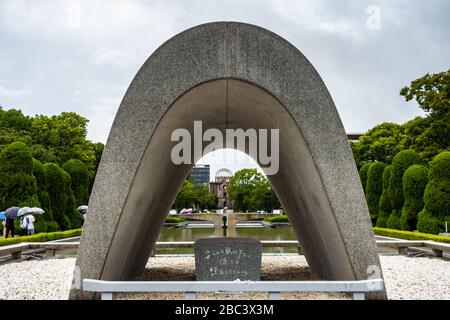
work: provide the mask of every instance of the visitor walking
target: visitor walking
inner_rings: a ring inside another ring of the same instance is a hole
[[[25,216],[22,221],[22,225],[21,226],[24,231],[25,234],[23,235],[33,235],[34,233],[34,225],[35,219],[34,215],[30,213]]]
[[[18,212],[20,208],[18,207],[10,207],[5,211],[6,221],[5,227],[6,231],[5,234],[5,238],[8,238],[9,236],[14,237],[15,233],[14,226],[15,221],[17,217]]]

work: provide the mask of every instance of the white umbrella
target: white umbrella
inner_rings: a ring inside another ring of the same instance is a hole
[[[45,212],[43,209],[36,207],[31,207],[33,208],[28,208],[27,212],[25,213],[41,214]]]
[[[19,209],[17,215],[18,216],[22,216],[28,213],[27,209],[28,210],[31,208],[29,207],[23,207]]]

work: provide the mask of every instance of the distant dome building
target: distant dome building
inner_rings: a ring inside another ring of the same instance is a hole
[[[218,208],[232,208],[232,204],[227,192],[228,185],[233,174],[232,171],[226,168],[221,168],[216,172],[215,177],[215,181],[209,184],[210,188],[210,192],[216,194],[218,198]]]
[[[221,181],[224,179],[228,179],[229,181],[233,175],[232,171],[226,168],[221,168],[216,172],[215,177],[216,181]]]

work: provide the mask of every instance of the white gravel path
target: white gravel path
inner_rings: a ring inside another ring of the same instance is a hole
[[[75,258],[37,260],[3,263],[0,267],[1,271],[0,282],[0,299],[67,299],[70,288]],[[450,261],[428,257],[380,256],[389,299],[443,299],[450,300]],[[303,256],[287,255],[283,256],[263,256],[262,275],[262,280],[318,280],[318,278],[310,272]],[[149,260],[146,271],[138,278],[142,280],[150,279],[150,274],[154,280],[167,280],[174,276],[180,280],[194,280],[194,257],[154,257]],[[286,299],[346,299],[347,295],[341,294],[311,293],[295,293],[281,296]],[[181,298],[180,295],[169,294],[161,295],[141,294],[123,295],[116,296],[120,299],[132,298],[136,299],[166,299]],[[198,298],[205,299],[224,299],[237,298],[236,296],[217,296],[203,294]],[[239,296],[238,298],[265,299],[266,295],[258,293]]]

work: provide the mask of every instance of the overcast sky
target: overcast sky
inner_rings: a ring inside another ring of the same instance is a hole
[[[421,113],[415,103],[406,103],[399,93],[400,88],[427,72],[432,73],[450,69],[450,1],[440,0],[333,1],[267,0],[244,0],[134,1],[91,0],[53,1],[0,0],[0,104],[5,108],[18,108],[28,115],[42,114],[53,115],[65,111],[74,111],[90,119],[88,136],[90,140],[105,142],[116,111],[129,84],[139,68],[155,49],[170,37],[192,26],[213,21],[237,21],[255,24],[271,30],[291,42],[310,60],[324,80],[335,102],[347,132],[364,131],[377,124],[386,121],[402,123]],[[213,157],[204,161],[213,163],[213,172],[219,167],[228,165],[234,172],[240,165],[223,163]]]

